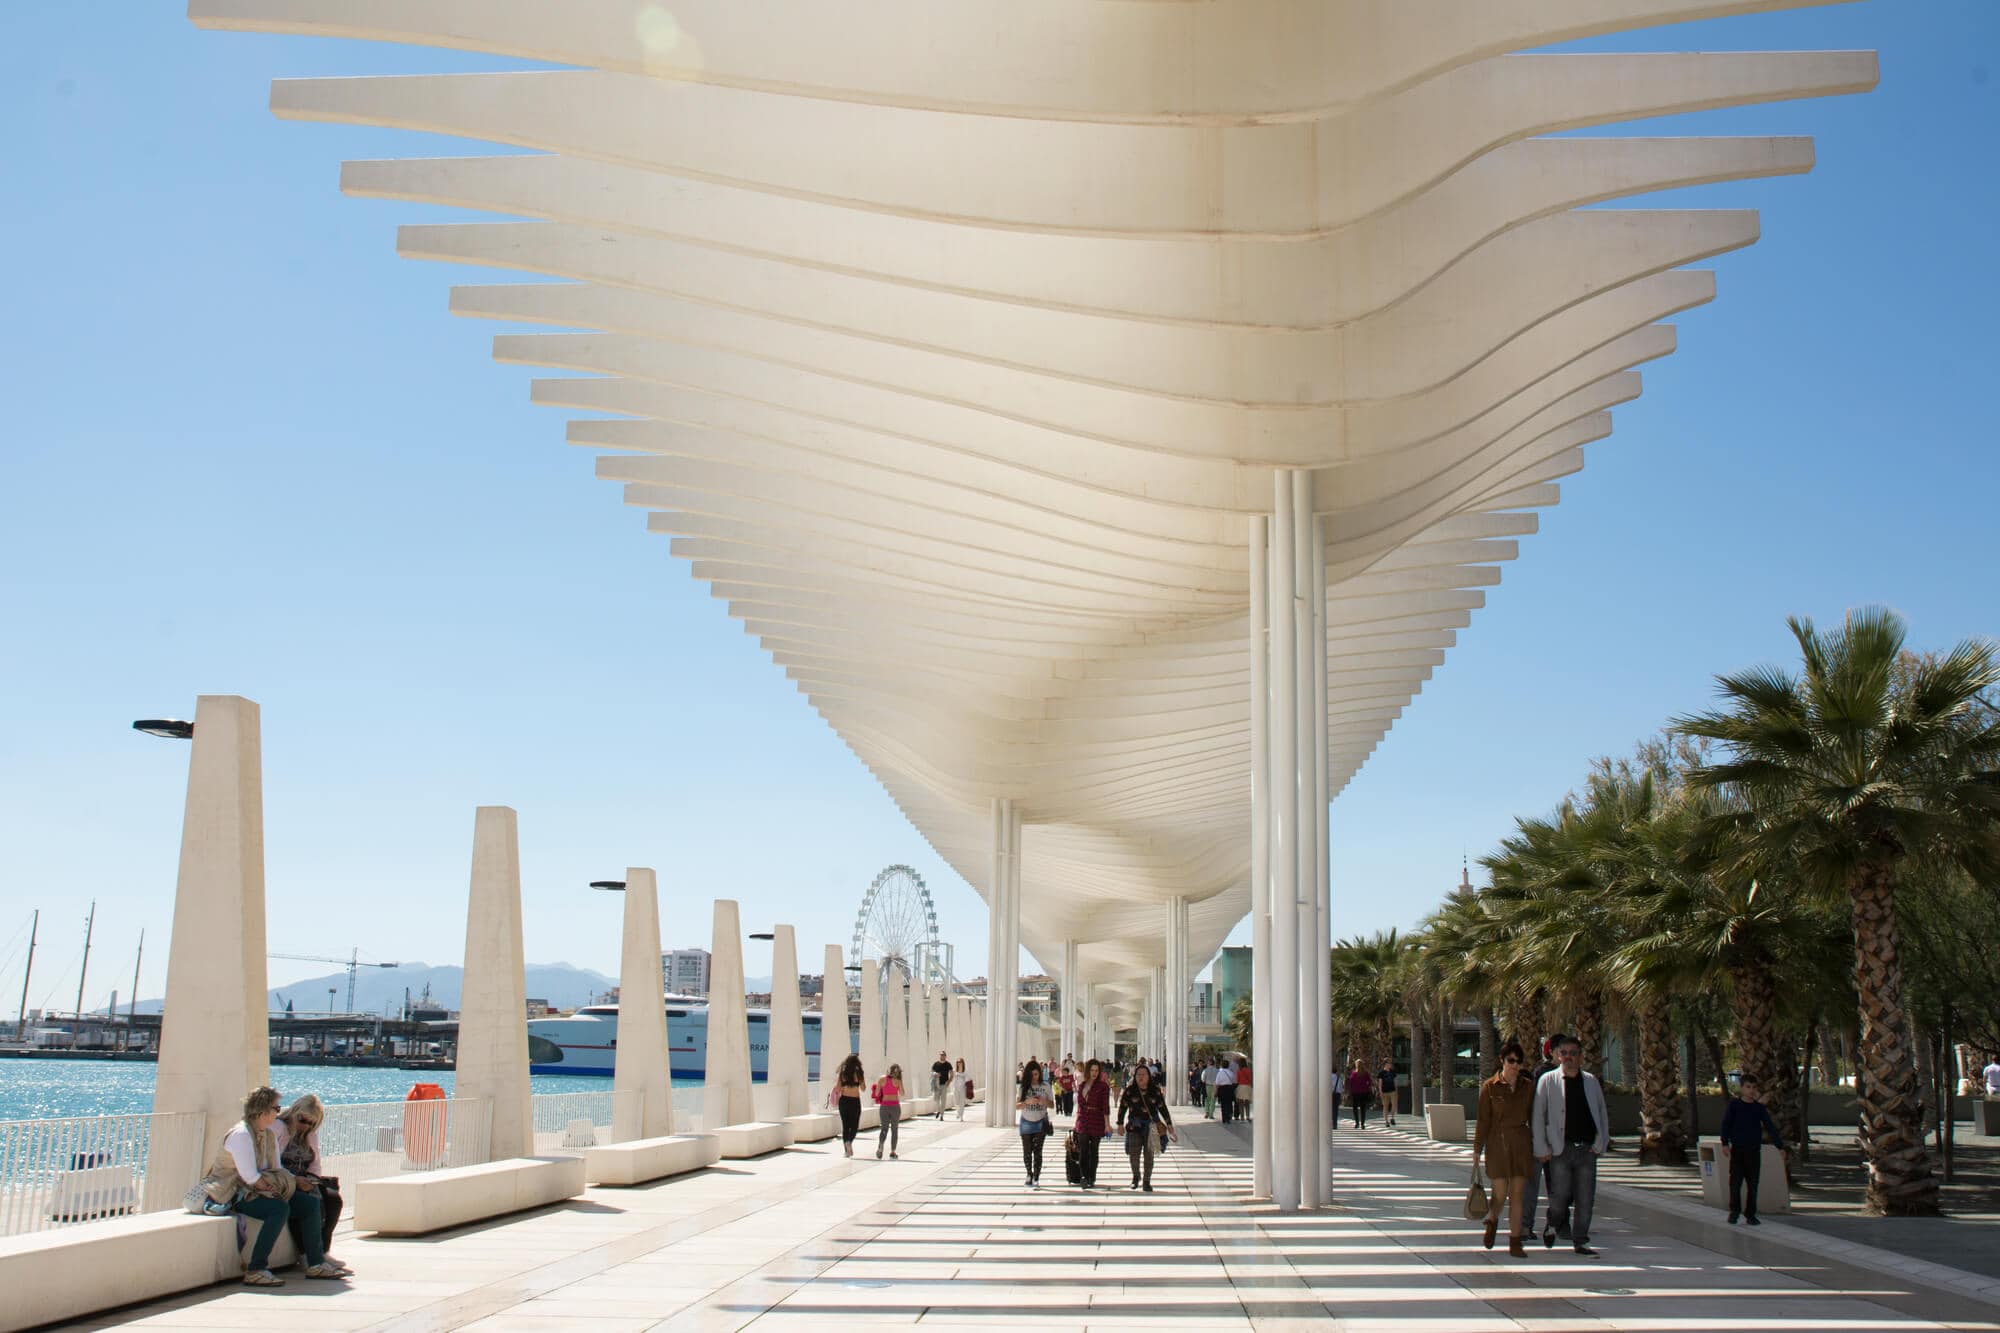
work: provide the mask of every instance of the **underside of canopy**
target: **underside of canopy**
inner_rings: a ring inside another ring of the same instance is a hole
[[[555,329],[494,339],[499,359],[572,373],[534,381],[534,401],[602,415],[570,422],[569,441],[606,452],[597,466],[755,636],[948,863],[988,894],[990,801],[1010,797],[1022,812],[1021,939],[1046,966],[1070,938],[1112,1013],[1130,1019],[1164,950],[1163,904],[1186,896],[1196,966],[1249,909],[1249,518],[1272,506],[1272,468],[1303,469],[1326,533],[1329,789],[1350,779],[1428,678],[1617,406],[1639,393],[1639,366],[1674,350],[1673,315],[1713,297],[1712,275],[1688,266],[1756,239],[1754,213],[1597,206],[1675,187],[1806,171],[1812,145],[1798,138],[1549,137],[1576,128],[1873,86],[1872,53],[1516,54],[1576,37],[1813,3],[1794,0],[887,0],[840,7],[817,0],[192,0],[199,25],[450,47],[569,66],[532,72],[279,81],[271,103],[282,116],[436,132],[530,150],[503,156],[348,162],[347,193],[483,209],[507,221],[403,228],[404,255],[558,279],[454,288],[454,312]]]

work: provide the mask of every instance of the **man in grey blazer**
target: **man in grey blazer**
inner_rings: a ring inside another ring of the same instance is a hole
[[[1539,1078],[1531,1117],[1535,1156],[1551,1168],[1551,1193],[1543,1238],[1546,1249],[1554,1246],[1559,1225],[1567,1221],[1575,1252],[1584,1256],[1597,1253],[1589,1244],[1589,1229],[1594,1202],[1597,1158],[1609,1148],[1608,1115],[1598,1078],[1580,1068],[1580,1045],[1574,1037],[1563,1037],[1555,1050],[1558,1067]]]

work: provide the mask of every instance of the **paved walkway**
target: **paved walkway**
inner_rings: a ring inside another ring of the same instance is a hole
[[[836,1144],[806,1146],[636,1190],[594,1190],[567,1205],[416,1240],[344,1237],[336,1248],[358,1271],[347,1285],[294,1280],[275,1294],[223,1286],[76,1326],[404,1330],[879,1329],[885,1325],[1066,1330],[1139,1326],[1380,1330],[1827,1330],[2000,1329],[2000,1306],[1851,1265],[1815,1261],[1763,1237],[1607,1197],[1597,1226],[1598,1260],[1537,1248],[1523,1261],[1478,1248],[1475,1228],[1458,1216],[1464,1185],[1464,1151],[1379,1131],[1340,1132],[1336,1209],[1288,1217],[1247,1201],[1247,1142],[1238,1132],[1202,1122],[1162,1161],[1152,1196],[1119,1189],[1083,1194],[1060,1184],[1061,1160],[1052,1150],[1043,1191],[1024,1190],[1016,1137],[965,1121],[912,1125],[901,1161],[844,1160]],[[1123,1153],[1107,1150],[1099,1183],[1123,1183]]]

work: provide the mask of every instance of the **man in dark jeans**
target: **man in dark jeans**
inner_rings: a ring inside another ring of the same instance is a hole
[[[1541,1163],[1528,1175],[1522,1203],[1523,1234],[1531,1236],[1537,1232],[1535,1224],[1536,1213],[1544,1195],[1552,1196],[1549,1165]],[[1537,1084],[1542,1077],[1558,1068],[1550,1053],[1567,1038],[1563,1034],[1557,1033],[1544,1041],[1541,1051],[1541,1062],[1530,1074]],[[1559,1232],[1559,1238],[1566,1241],[1571,1239],[1566,1218]]]
[[[1729,1160],[1729,1223],[1734,1224],[1741,1218],[1752,1226],[1760,1225],[1757,1212],[1761,1170],[1763,1135],[1768,1131],[1774,1144],[1782,1151],[1787,1147],[1768,1109],[1761,1101],[1758,1079],[1746,1072],[1740,1077],[1736,1096],[1725,1107],[1719,1136]]]
[[[1543,1237],[1546,1249],[1554,1247],[1559,1224],[1569,1223],[1574,1252],[1585,1256],[1597,1254],[1588,1241],[1594,1202],[1597,1159],[1609,1148],[1608,1115],[1597,1077],[1580,1069],[1580,1046],[1576,1038],[1564,1036],[1554,1050],[1560,1066],[1538,1080],[1531,1123],[1536,1157],[1551,1167],[1551,1193]]]

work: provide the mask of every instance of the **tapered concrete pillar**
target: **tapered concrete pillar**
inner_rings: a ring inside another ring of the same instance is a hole
[[[825,945],[821,1007],[819,1070],[811,1109],[818,1110],[826,1104],[823,1092],[817,1090],[832,1082],[844,1058],[856,1049],[849,1028],[848,994],[843,952],[839,944]]]
[[[1275,471],[1269,602],[1271,695],[1269,760],[1272,798],[1270,802],[1270,864],[1272,879],[1271,965],[1273,1004],[1257,1021],[1273,1026],[1273,1058],[1258,1074],[1260,1090],[1273,1094],[1265,1106],[1274,1124],[1272,1198],[1282,1211],[1295,1211],[1301,1202],[1299,1095],[1304,1053],[1301,1044],[1298,975],[1301,941],[1296,915],[1299,892],[1298,818],[1300,811],[1297,787],[1300,722],[1297,685],[1296,547],[1292,470]]]
[[[982,999],[967,1001],[968,1019],[968,1030],[971,1035],[973,1050],[969,1065],[975,1075],[975,1089],[989,1102],[993,1099],[985,1094],[991,1079],[987,1056],[986,1002]]]
[[[492,1103],[490,1153],[493,1160],[532,1155],[535,1146],[529,1076],[517,816],[512,807],[482,806],[476,810],[454,1092],[461,1099],[486,1099]],[[649,986],[657,990],[659,981],[656,952]]]
[[[944,994],[941,986],[931,986],[927,989],[927,1022],[931,1035],[931,1052],[934,1059],[937,1051],[943,1051],[950,1060],[962,1053],[954,1046],[947,1029]]]
[[[884,1071],[890,1066],[901,1067],[906,1082],[909,1075],[910,1054],[908,1040],[907,980],[894,967],[887,969],[886,994],[886,1014],[887,1064]]]
[[[884,1003],[879,963],[871,959],[861,962],[860,1011],[860,1050],[866,1075],[871,1082],[883,1074],[887,1067],[887,1051]]]
[[[1077,940],[1066,939],[1063,950],[1062,973],[1060,980],[1060,1030],[1058,1038],[1058,1058],[1075,1053],[1078,1043],[1078,1022],[1079,1000],[1077,989],[1080,981]]]
[[[794,927],[776,924],[773,932],[772,995],[768,1024],[767,1083],[784,1087],[785,1116],[802,1115],[807,1112],[806,1061]]]
[[[704,1129],[755,1122],[751,1089],[751,1064],[744,993],[743,957],[738,905],[734,900],[716,900],[714,907],[705,1067]]]
[[[915,1088],[928,1089],[928,1067],[935,1061],[938,1042],[931,1030],[929,1006],[929,986],[920,982],[913,982],[910,989],[911,1055],[914,1066],[905,1068]]]
[[[239,1121],[246,1091],[269,1082],[260,712],[256,703],[236,696],[201,696],[196,705],[153,1109],[163,1113],[205,1113],[202,1167],[212,1160],[225,1134]],[[148,1179],[148,1204],[165,1208],[194,1181],[184,1163]]]
[[[672,1090],[664,1003],[653,1003],[654,992],[663,992],[657,883],[653,869],[633,867],[626,870],[622,937],[618,1039],[614,1054],[614,1107],[612,1137],[617,1142],[659,1137],[674,1133]]]

